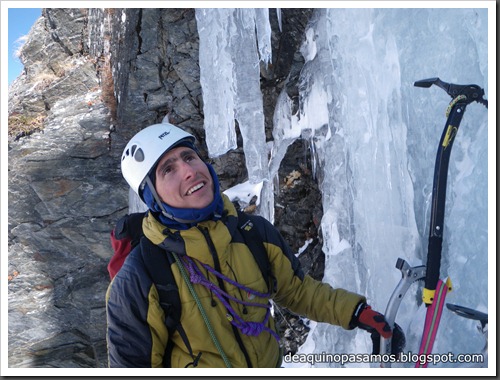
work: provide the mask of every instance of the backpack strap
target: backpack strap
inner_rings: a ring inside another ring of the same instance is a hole
[[[147,216],[147,212],[140,212],[136,213],[128,214],[119,219],[114,229],[114,234],[117,239],[121,239],[128,238],[131,240],[131,244],[132,248],[136,246],[139,243],[140,239],[143,235],[142,225],[143,219]]]
[[[165,324],[169,333],[169,337],[164,355],[164,367],[171,367],[171,356],[174,344],[171,338],[176,331],[179,333],[189,353],[193,359],[193,362],[186,365],[196,367],[201,354],[195,356],[188,340],[187,335],[180,322],[181,312],[181,303],[178,288],[171,270],[171,264],[175,261],[170,253],[152,243],[145,237],[140,240],[141,254],[146,267],[158,292],[160,305],[164,311],[165,315]]]
[[[277,289],[277,281],[272,272],[270,263],[266,248],[264,247],[263,240],[253,223],[249,215],[237,209],[238,211],[238,227],[243,237],[245,242],[252,254],[267,284],[269,293],[275,293]]]

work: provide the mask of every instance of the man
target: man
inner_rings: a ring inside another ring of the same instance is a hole
[[[393,334],[383,315],[372,310],[366,303],[365,297],[314,280],[303,273],[299,262],[276,229],[263,217],[251,216],[251,227],[256,228],[262,241],[272,280],[267,279],[256,260],[253,252],[238,227],[238,212],[230,201],[220,190],[217,176],[212,167],[199,156],[193,136],[165,121],[148,127],[136,134],[125,147],[121,162],[122,172],[128,183],[150,209],[142,221],[142,231],[145,236],[129,255],[109,286],[107,297],[109,366],[114,367],[161,367],[167,365],[173,367],[277,367],[281,362],[279,339],[270,310],[270,299],[296,313],[314,320],[341,326],[345,329],[362,328],[379,337],[389,338]],[[142,256],[149,246],[159,246],[166,254],[174,256],[169,268],[174,277],[180,301],[180,329],[173,332],[166,327],[164,320],[169,318],[160,304],[159,287],[153,280],[147,269]]]

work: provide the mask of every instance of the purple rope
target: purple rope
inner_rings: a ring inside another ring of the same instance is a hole
[[[258,336],[262,331],[267,331],[279,342],[280,339],[278,334],[266,326],[270,315],[270,303],[264,304],[260,303],[246,302],[236,298],[221,289],[205,277],[197,266],[192,258],[184,255],[184,261],[190,276],[190,279],[193,284],[199,284],[211,290],[227,309],[229,313],[227,316],[230,323],[239,329],[243,334],[251,336]],[[263,322],[254,322],[244,321],[225,299],[225,297],[237,303],[247,306],[261,307],[267,309]],[[249,293],[266,299],[270,294],[261,293],[236,282],[223,275],[204,263],[199,263],[211,273],[229,283]]]
[[[216,271],[215,269],[208,265],[204,263],[198,261],[203,267],[211,273],[234,286],[239,288],[249,293],[262,298],[266,298],[270,297],[270,293],[262,293],[238,283],[235,281],[231,279]]]
[[[263,307],[268,307],[267,304],[247,302],[237,299],[221,289],[213,283],[206,279],[197,266],[190,260],[184,259],[188,271],[190,275],[191,282],[193,283],[200,284],[210,290],[214,293],[218,295],[218,298],[223,297],[229,298],[235,302],[248,306]],[[240,284],[235,283],[235,287]]]

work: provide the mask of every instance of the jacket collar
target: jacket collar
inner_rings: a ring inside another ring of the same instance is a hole
[[[150,241],[156,245],[160,245],[167,250],[172,251],[181,255],[186,254],[203,262],[206,262],[210,264],[211,260],[207,259],[211,256],[204,234],[208,234],[219,255],[227,251],[227,247],[230,243],[235,230],[237,227],[237,212],[235,207],[225,194],[221,194],[224,204],[224,217],[216,221],[210,220],[197,223],[196,225],[188,229],[178,230],[167,227],[160,222],[150,213],[143,221],[143,230],[145,235]]]

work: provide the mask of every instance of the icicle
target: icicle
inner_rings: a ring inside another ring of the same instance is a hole
[[[317,157],[315,145],[313,138],[312,140],[311,138],[310,143],[311,157],[312,175],[314,180],[316,180],[317,176],[318,165],[317,164]]]
[[[257,37],[260,59],[264,64],[268,65],[271,61],[272,54],[271,45],[271,29],[269,21],[269,11],[266,7],[266,9],[257,8],[255,11],[255,21]]]
[[[206,132],[206,142],[210,157],[217,157],[231,149],[235,149],[237,145],[234,118],[235,91],[233,77],[234,65],[230,50],[232,30],[234,30],[233,15],[234,11],[229,9],[196,9],[195,13],[200,41],[199,57],[200,69],[200,80],[203,92],[204,108],[204,124]]]
[[[282,21],[281,8],[276,8],[277,17],[278,21],[278,24],[280,32],[282,32]]]
[[[267,161],[267,148],[266,143],[262,93],[260,87],[260,66],[256,38],[255,13],[254,9],[237,9],[234,13],[234,24],[237,30],[232,34],[230,47],[234,63],[233,78],[236,90],[235,105],[235,114],[243,139],[243,144],[249,179],[250,183],[258,183],[268,178]]]
[[[296,123],[292,123],[291,106],[292,108],[291,100],[287,95],[286,90],[282,90],[277,101],[273,118],[273,137],[274,139],[271,151],[271,156],[269,164],[269,168],[270,176],[273,177],[278,172],[281,162],[285,155],[289,145],[293,143],[301,134],[300,126]]]

